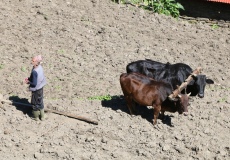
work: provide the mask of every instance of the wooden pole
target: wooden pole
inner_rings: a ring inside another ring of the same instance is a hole
[[[65,116],[73,118],[84,121],[94,124],[98,125],[98,122],[96,120],[92,120],[88,118],[81,116],[75,115],[65,112],[58,111],[49,109],[45,109],[45,112],[50,112],[61,115],[65,115]]]
[[[182,90],[187,87],[188,84],[193,80],[193,76],[197,77],[196,76],[199,74],[200,74],[202,69],[203,68],[199,67],[195,70],[194,70],[192,74],[180,85],[177,89],[173,91],[173,93],[168,96],[170,98],[168,99],[174,100],[176,96],[180,93],[181,93]]]
[[[98,122],[96,120],[92,120],[88,118],[81,116],[75,115],[65,112],[58,111],[49,109],[44,109],[45,112],[49,112],[61,115],[65,115],[65,116],[73,118],[84,121],[90,123],[98,125]],[[6,103],[12,105],[19,105],[31,107],[33,106],[30,104],[23,103],[19,102],[15,102],[13,101],[0,99],[2,101],[0,102]]]

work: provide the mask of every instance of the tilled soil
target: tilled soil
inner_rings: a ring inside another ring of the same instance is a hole
[[[19,1],[0,1],[0,56],[0,68],[1,80],[0,91],[4,99],[22,102],[30,102],[30,94],[27,90],[27,85],[22,82],[29,75],[32,67],[30,63],[32,56],[40,54],[44,57],[43,66],[48,82],[44,89],[44,95],[45,107],[86,117],[98,121],[98,125],[51,113],[46,113],[47,120],[38,122],[31,120],[31,107],[1,104],[0,120],[1,124],[0,131],[1,138],[0,147],[0,159],[62,159],[93,160],[116,159],[120,160],[173,159],[207,159],[226,160],[230,158],[230,130],[229,107],[230,99],[229,95],[230,85],[229,81],[230,75],[229,59],[230,55],[230,28],[215,28],[203,23],[190,23],[185,20],[172,18],[167,16],[156,14],[128,5],[119,5],[107,0],[58,0],[42,1],[21,0]],[[153,111],[152,107],[139,107],[137,116],[132,117],[129,113],[119,83],[119,75],[125,71],[126,65],[130,62],[146,58],[162,62],[177,63],[181,62],[189,65],[194,69],[200,65],[203,69],[203,73],[213,80],[216,84],[206,86],[205,98],[191,97],[188,116],[182,116],[177,113],[166,112],[166,120],[159,120],[156,126],[152,126]],[[113,96],[111,100],[93,100],[107,95]]]

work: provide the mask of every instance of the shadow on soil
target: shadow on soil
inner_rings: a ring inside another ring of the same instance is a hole
[[[110,108],[115,111],[120,110],[123,112],[127,113],[125,114],[130,114],[130,113],[126,104],[126,102],[123,95],[122,97],[121,95],[119,96],[112,96],[112,99],[110,100],[102,100],[101,103],[102,106],[108,108]],[[136,105],[136,115],[140,115],[144,120],[145,118],[148,122],[152,123],[153,115],[153,110],[151,107],[150,109],[145,106]],[[164,120],[163,118],[162,123],[166,124],[170,126],[172,126],[171,121],[171,116],[169,116],[165,115]]]
[[[9,99],[10,100],[14,103],[12,105],[16,107],[16,109],[23,112],[23,114],[27,114],[29,116],[33,115],[32,114],[32,107],[28,106],[31,105],[28,100],[29,99],[24,98],[20,98],[17,96],[10,96]]]
[[[202,18],[206,18],[210,19],[230,21],[230,4],[224,3],[213,2],[209,1],[201,0],[175,0],[178,2],[183,6],[185,10],[180,10],[180,15],[185,16],[197,18],[198,17]]]

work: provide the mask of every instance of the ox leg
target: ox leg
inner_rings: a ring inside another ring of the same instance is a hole
[[[157,119],[159,115],[161,108],[161,106],[160,105],[156,105],[154,108],[154,116],[153,125],[156,125],[157,123]]]
[[[131,115],[135,114],[134,113],[133,105],[134,103],[131,97],[127,96],[125,96],[125,98],[127,102],[127,106],[129,110]]]
[[[164,116],[165,111],[161,111],[160,116],[159,114],[160,118],[160,119],[165,120],[165,114]]]

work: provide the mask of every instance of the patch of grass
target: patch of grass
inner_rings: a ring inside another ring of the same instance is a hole
[[[113,2],[125,4],[131,4],[137,6],[146,10],[148,10],[161,14],[170,15],[175,18],[178,18],[179,16],[179,10],[184,10],[184,7],[179,3],[175,1],[177,0],[127,0],[113,0]]]
[[[209,88],[213,91],[218,90],[223,90],[227,91],[230,90],[230,87],[218,86],[214,86]]]
[[[224,97],[220,99],[216,102],[226,102],[227,101],[227,97]]]
[[[216,24],[213,24],[212,27],[212,29],[218,29],[220,27]]]
[[[55,89],[59,90],[63,87],[60,86],[55,86]]]
[[[22,66],[21,69],[22,72],[25,72],[26,71],[26,67]]]
[[[81,21],[89,21],[89,18],[82,16],[81,19]]]
[[[0,64],[0,69],[3,69],[4,67],[4,65],[2,64]]]
[[[65,53],[64,49],[61,49],[56,52],[59,54],[64,54]]]
[[[112,96],[108,95],[104,95],[106,96],[94,96],[86,98],[89,100],[111,100],[112,98]]]
[[[169,16],[170,15],[175,18],[178,18],[180,14],[179,10],[184,10],[184,7],[179,3],[174,0],[151,0],[148,5],[152,5],[150,6],[153,7],[153,11],[158,13],[160,14],[164,14]]]

